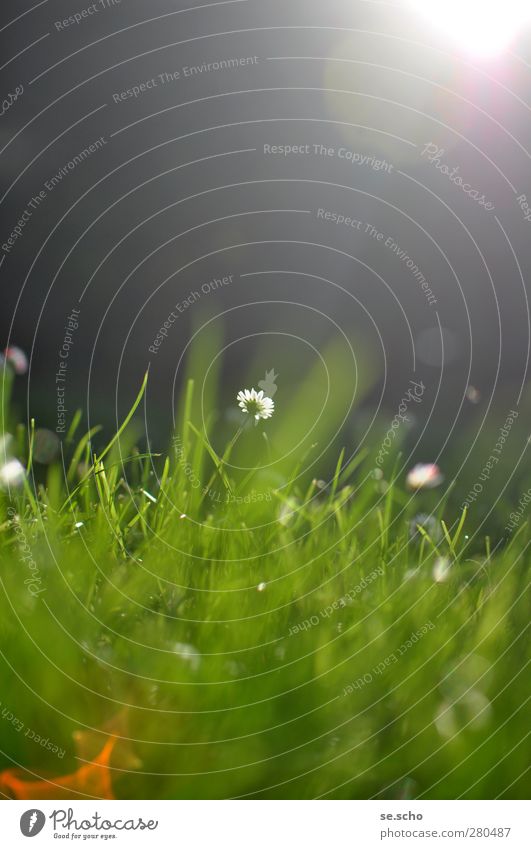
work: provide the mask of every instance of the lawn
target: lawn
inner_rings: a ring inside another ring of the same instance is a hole
[[[296,398],[284,410],[279,400],[272,420],[256,422],[236,411],[220,433],[201,417],[196,386],[186,383],[168,453],[135,447],[146,396],[146,384],[112,439],[94,428],[85,433],[81,415],[73,417],[58,456],[52,434],[21,423],[9,396],[14,375],[3,369],[2,463],[17,457],[25,470],[0,492],[0,791],[5,797],[36,798],[525,798],[528,761],[528,598],[529,534],[524,517],[508,535],[492,538],[474,514],[459,507],[467,492],[448,500],[449,487],[408,489],[406,458],[398,442],[381,468],[373,462],[380,444],[337,447],[332,464],[322,461],[323,480],[307,472],[325,439],[324,431],[300,440],[290,453],[281,443],[281,430],[296,420]]]

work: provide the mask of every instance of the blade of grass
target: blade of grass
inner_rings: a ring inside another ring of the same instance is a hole
[[[229,493],[232,494],[232,488],[229,480],[224,471],[223,467],[229,458],[233,447],[243,430],[243,426],[239,428],[235,435],[229,443],[222,457],[219,457],[209,442],[197,428],[190,422],[189,426],[197,437],[202,443],[205,449],[211,458],[222,481]],[[207,485],[206,492],[210,489],[215,478],[215,473]]]
[[[462,511],[462,513],[455,533],[452,540],[452,545],[455,551],[459,540],[467,517],[468,508],[465,506]]]
[[[149,368],[145,374],[140,390],[134,403],[119,429],[104,449],[100,455],[94,456],[94,460],[90,468],[73,491],[69,495],[63,504],[61,510],[65,509],[73,497],[85,484],[89,479],[97,466],[105,457],[116,443],[128,425],[141,402],[146,389],[149,373]]]
[[[345,454],[345,448],[343,447],[340,453],[332,480],[332,484],[330,493],[329,498],[329,503],[332,503],[338,486],[339,478],[341,471]]]

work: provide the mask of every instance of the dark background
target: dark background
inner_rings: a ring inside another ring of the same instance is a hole
[[[4,243],[30,199],[70,159],[102,135],[106,146],[68,174],[35,212],[1,267],[1,337],[31,353],[30,380],[17,388],[19,403],[49,427],[55,423],[55,378],[66,319],[74,306],[82,311],[69,362],[67,390],[70,411],[81,405],[87,419],[113,424],[129,406],[151,361],[147,425],[158,440],[166,437],[188,360],[184,353],[194,331],[208,364],[228,344],[217,379],[223,406],[247,380],[258,381],[266,368],[276,368],[286,397],[341,328],[367,377],[350,420],[354,431],[378,403],[391,412],[413,376],[424,381],[428,390],[421,417],[431,421],[423,452],[442,450],[448,434],[499,409],[494,422],[518,401],[526,380],[529,333],[527,294],[529,228],[515,198],[531,191],[529,161],[529,33],[503,57],[479,61],[460,52],[446,37],[438,37],[403,3],[339,2],[248,2],[201,4],[125,0],[59,32],[53,23],[91,4],[50,1],[23,15],[32,5],[4,1],[0,12],[3,98],[22,83],[25,92],[0,120],[2,193],[0,242]],[[369,235],[316,219],[319,207],[362,220],[396,241],[422,270],[438,300],[432,307],[406,265]],[[112,95],[182,66],[257,55],[258,64],[183,78],[117,104]],[[391,174],[331,157],[263,155],[264,144],[315,144],[382,158],[394,166]],[[231,274],[234,282],[202,298],[179,316],[156,357],[147,350],[174,306],[207,281]],[[495,212],[487,212],[420,156],[429,141],[445,149],[444,161],[495,204]],[[345,380],[353,366],[345,345],[344,362],[330,379]],[[479,390],[479,409],[466,394],[471,385]],[[209,378],[198,366],[197,384]]]

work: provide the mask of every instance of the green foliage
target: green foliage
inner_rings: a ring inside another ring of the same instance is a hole
[[[315,447],[309,436],[278,478],[260,469],[236,470],[230,462],[240,446],[245,457],[251,444],[266,445],[272,431],[241,428],[222,450],[199,425],[193,382],[184,394],[178,429],[167,458],[136,450],[129,429],[145,388],[145,382],[128,417],[106,447],[95,450],[96,429],[78,437],[80,418],[75,419],[65,444],[65,460],[48,467],[46,479],[16,494],[0,495],[0,597],[1,677],[0,770],[20,765],[39,772],[67,773],[79,767],[72,735],[79,729],[101,729],[125,708],[131,743],[141,766],[114,770],[115,793],[123,798],[330,797],[469,798],[524,797],[527,722],[525,660],[527,617],[528,532],[523,524],[510,548],[472,541],[467,513],[437,516],[431,529],[414,519],[423,506],[423,494],[408,497],[396,468],[387,481],[374,475],[367,452],[342,452],[328,485],[303,478],[304,459]],[[10,713],[66,750],[64,762],[37,745],[5,718]],[[32,432],[24,440],[31,469]],[[318,438],[327,439],[323,422]]]

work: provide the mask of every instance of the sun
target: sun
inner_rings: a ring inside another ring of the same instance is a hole
[[[487,57],[496,55],[507,49],[523,27],[531,21],[531,0],[455,0],[408,0],[409,5],[412,6],[436,28],[444,31],[467,52],[473,55]]]

